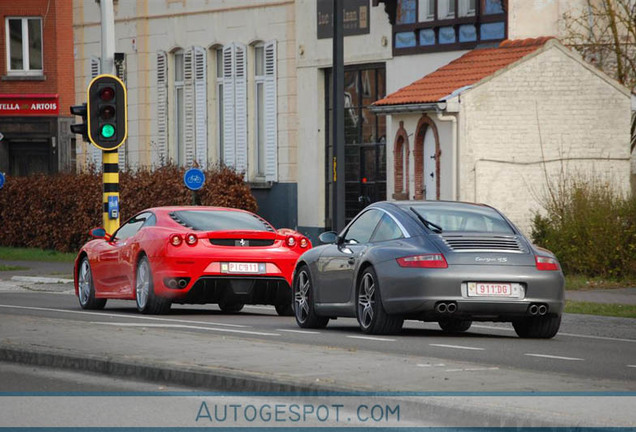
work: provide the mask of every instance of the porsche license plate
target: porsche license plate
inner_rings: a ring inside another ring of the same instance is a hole
[[[511,297],[514,295],[511,283],[498,283],[476,282],[468,282],[468,296],[475,297]]]
[[[257,274],[262,273],[262,269],[260,264],[258,263],[232,262],[227,263],[223,263],[221,267],[222,267],[222,271],[226,270],[225,272],[229,273],[242,274]]]

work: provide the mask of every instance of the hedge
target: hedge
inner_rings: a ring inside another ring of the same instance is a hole
[[[0,192],[0,246],[21,247],[31,247],[68,252],[75,252],[89,239],[88,232],[93,227],[102,226],[102,174],[92,171],[77,174],[37,175],[26,177],[9,177]],[[191,205],[193,195],[183,184],[184,169],[171,165],[152,171],[144,170],[120,172],[120,216],[122,222],[145,208],[170,205]],[[216,167],[205,171],[206,182],[203,188],[197,192],[198,202],[202,205],[208,205],[239,208],[251,211],[257,211],[256,201],[241,174],[227,167]]]

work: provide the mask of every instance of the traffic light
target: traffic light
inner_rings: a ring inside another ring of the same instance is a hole
[[[120,79],[112,75],[99,75],[92,80],[88,87],[88,135],[90,140],[94,145],[103,150],[114,150],[123,144],[127,136],[127,97],[125,85]]]
[[[89,142],[88,133],[88,128],[86,123],[87,119],[87,103],[82,103],[84,104],[71,106],[70,109],[71,114],[82,117],[82,123],[78,124],[74,124],[70,125],[71,131],[75,134],[81,134],[85,142]]]

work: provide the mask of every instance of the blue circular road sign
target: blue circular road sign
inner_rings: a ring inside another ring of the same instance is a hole
[[[0,188],[1,190],[5,183],[5,177],[4,173],[0,172]]]
[[[194,191],[198,190],[202,188],[205,182],[205,174],[201,169],[197,168],[190,168],[185,172],[184,176],[184,180],[185,186],[189,189]]]

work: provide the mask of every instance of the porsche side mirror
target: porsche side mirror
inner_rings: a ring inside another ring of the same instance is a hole
[[[338,236],[336,232],[332,231],[327,231],[329,232],[323,232],[323,233],[319,235],[319,240],[324,244],[333,244],[338,242]]]
[[[109,241],[111,236],[104,230],[106,229],[99,227],[101,228],[95,228],[89,231],[89,233],[93,238],[98,239],[104,239],[108,241],[108,239]]]

